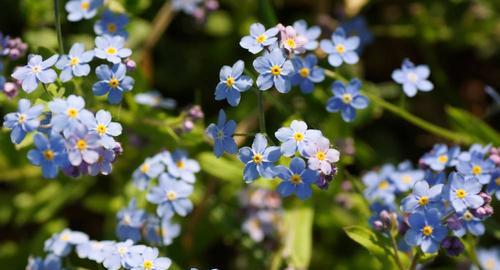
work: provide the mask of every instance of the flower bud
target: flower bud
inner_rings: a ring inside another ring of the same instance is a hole
[[[385,228],[383,223],[381,222],[383,221],[377,220],[376,219],[373,223],[373,226],[375,230],[379,231],[383,231]]]
[[[463,244],[458,237],[454,236],[448,236],[442,241],[441,245],[442,247],[446,252],[449,256],[457,256],[463,253],[464,251],[464,246]]]
[[[449,229],[454,230],[458,230],[462,228],[462,227],[461,223],[459,219],[456,215],[453,215],[447,219],[446,222]]]
[[[186,119],[183,123],[183,127],[184,131],[188,132],[192,130],[194,128],[194,124],[190,119]]]
[[[6,82],[3,89],[4,93],[10,98],[11,98],[15,97],[18,93],[20,91],[18,91],[19,89],[17,84],[13,82]]]
[[[133,60],[129,58],[124,61],[127,71],[130,72],[135,71],[136,67],[136,62]]]

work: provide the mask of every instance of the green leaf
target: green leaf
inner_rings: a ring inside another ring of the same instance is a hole
[[[353,226],[348,226],[343,229],[350,238],[364,247],[371,253],[376,256],[385,256],[386,252],[384,248],[380,245],[380,241],[375,233],[367,228],[355,225]]]
[[[200,163],[202,170],[207,173],[222,180],[231,181],[231,182],[238,181],[243,183],[243,177],[242,173],[243,169],[242,165],[239,161],[235,160],[231,160],[225,157],[217,158],[213,153],[209,152],[204,152],[199,154],[197,158]]]
[[[300,206],[302,207],[286,210],[284,219],[285,221],[286,234],[285,245],[285,249],[284,253],[290,254],[291,264],[294,268],[306,269],[310,263],[312,250],[312,229],[314,212],[312,208],[307,206]]]
[[[468,112],[464,110],[448,106],[446,109],[447,114],[451,123],[455,130],[464,133],[473,138],[475,142],[481,143],[485,144],[492,143],[496,145],[500,144],[500,134],[498,133],[486,123],[477,117]]]
[[[275,26],[278,22],[277,18],[272,5],[271,0],[259,0],[259,13],[262,20],[267,27]]]

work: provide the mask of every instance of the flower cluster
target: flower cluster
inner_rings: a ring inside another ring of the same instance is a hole
[[[364,195],[372,204],[371,208],[372,212],[370,223],[373,228],[388,234],[395,228],[401,237],[400,248],[404,250],[417,245],[424,253],[436,253],[440,247],[445,249],[449,255],[457,255],[463,251],[463,245],[459,239],[467,234],[478,236],[485,234],[484,220],[494,214],[491,205],[492,195],[499,191],[500,181],[500,167],[494,163],[494,151],[490,151],[490,146],[473,145],[470,149],[462,152],[458,146],[451,147],[441,144],[434,146],[432,150],[421,157],[419,161],[419,169],[413,169],[408,162],[404,162],[396,168],[391,165],[385,165],[379,170],[366,173],[362,178],[366,186]],[[403,198],[398,206],[397,196]]]
[[[278,193],[276,192],[264,189],[247,189],[240,194],[240,203],[245,211],[245,219],[242,226],[242,230],[248,234],[253,241],[260,242],[266,239],[272,239],[279,229],[282,218],[282,214],[281,199]]]
[[[100,173],[106,175],[112,171],[112,164],[115,160],[117,154],[121,153],[121,145],[113,138],[122,134],[122,126],[116,122],[112,122],[111,114],[104,110],[99,110],[95,115],[84,108],[85,102],[82,97],[71,95],[66,99],[55,99],[45,106],[41,104],[32,105],[30,101],[26,99],[19,100],[18,112],[10,113],[4,116],[4,126],[11,129],[11,139],[13,143],[18,144],[25,140],[27,134],[33,134],[33,140],[36,148],[28,151],[28,158],[31,163],[42,168],[43,177],[52,178],[57,176],[59,170],[72,177],[89,174],[94,176]]]

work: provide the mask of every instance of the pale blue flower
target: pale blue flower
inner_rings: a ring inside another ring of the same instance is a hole
[[[468,232],[475,236],[480,236],[484,234],[485,232],[485,227],[483,223],[482,224],[482,220],[476,217],[468,210],[464,211],[466,212],[456,214],[458,217],[460,228],[452,231],[457,237],[462,237]]]
[[[127,15],[123,13],[116,13],[110,10],[105,10],[102,15],[101,19],[97,21],[94,25],[94,29],[95,33],[99,36],[105,35],[116,36],[120,36],[126,39],[129,36],[125,28],[129,21]]]
[[[68,154],[68,158],[72,166],[80,166],[84,162],[87,164],[92,164],[98,161],[99,155],[97,151],[99,147],[99,142],[100,138],[97,134],[89,133],[86,127],[82,125],[79,125],[72,129],[72,133],[68,137],[66,142]]]
[[[367,186],[363,194],[370,201],[381,201],[387,204],[392,204],[395,199],[395,193],[396,187],[392,180],[390,176],[395,170],[394,166],[389,164],[385,164],[378,172],[372,171],[365,174],[362,178],[363,183]]]
[[[281,152],[284,156],[289,157],[293,156],[298,150],[303,155],[306,145],[315,141],[322,137],[322,134],[320,130],[308,129],[307,124],[303,121],[293,120],[290,125],[290,127],[283,127],[277,130],[275,133],[276,138],[282,143],[280,148]]]
[[[90,132],[94,133],[99,135],[101,144],[107,149],[111,149],[116,146],[116,142],[113,137],[119,136],[122,132],[122,125],[116,122],[112,122],[112,116],[108,111],[100,110],[96,113],[95,117],[91,114],[87,114],[83,119],[82,117],[82,122],[86,125]]]
[[[33,92],[38,86],[40,82],[47,84],[54,82],[57,78],[57,74],[51,67],[55,64],[59,57],[59,55],[54,55],[44,61],[40,55],[30,54],[28,57],[28,64],[25,66],[17,68],[11,76],[17,80],[22,82],[22,89],[28,93]]]
[[[470,161],[459,161],[456,167],[458,172],[464,176],[466,180],[473,178],[477,179],[481,184],[485,185],[489,183],[491,179],[491,175],[494,169],[495,169],[495,165],[491,159],[484,159],[484,155],[479,152],[473,152],[471,155]]]
[[[159,253],[156,248],[147,247],[140,253],[128,253],[125,259],[125,263],[133,270],[165,270],[169,268],[171,264],[171,260],[165,257],[158,257]]]
[[[116,155],[114,151],[103,148],[98,148],[97,152],[99,156],[98,160],[94,163],[89,165],[88,169],[89,173],[89,175],[94,176],[98,175],[99,173],[103,175],[108,175],[111,173],[112,169],[112,163],[114,162]]]
[[[151,179],[158,177],[165,169],[165,167],[158,156],[152,158],[148,158],[133,172],[132,177],[134,185],[140,190],[144,190],[148,185]]]
[[[169,155],[165,155],[165,160],[169,174],[176,178],[179,178],[184,181],[191,184],[195,182],[195,173],[200,172],[200,167],[197,161],[193,159],[189,159],[186,151],[178,149]]]
[[[103,262],[104,267],[109,270],[120,270],[123,266],[126,270],[128,266],[125,265],[125,257],[130,253],[139,253],[143,251],[146,246],[140,245],[134,246],[134,242],[131,240],[125,240],[127,241],[115,243],[112,247],[106,247],[105,251],[106,255]]]
[[[124,47],[125,43],[125,39],[120,36],[110,36],[106,35],[104,36],[100,36],[96,37],[95,42],[96,47],[95,50],[95,55],[97,58],[104,59],[114,64],[118,64],[125,58],[129,57],[133,52],[129,49]]]
[[[109,103],[114,104],[121,102],[124,92],[131,91],[135,82],[133,78],[126,76],[126,69],[125,65],[120,63],[121,64],[116,64],[111,68],[106,65],[101,65],[96,68],[96,74],[99,80],[98,82],[94,84],[92,88],[94,95],[101,96],[109,93],[108,98]]]
[[[61,270],[61,260],[59,256],[52,254],[48,254],[45,259],[39,258],[41,257],[36,257],[34,258],[30,256],[28,260],[28,265],[26,266],[26,270]]]
[[[88,236],[82,232],[72,231],[68,229],[65,229],[61,232],[53,235],[52,237],[45,241],[44,246],[44,251],[52,253],[58,256],[63,257],[69,254],[73,246],[86,242],[89,240]]]
[[[281,49],[275,48],[269,53],[259,57],[254,60],[253,65],[256,71],[260,74],[257,79],[256,83],[260,90],[268,90],[274,85],[278,91],[282,93],[286,93],[290,91],[291,87],[291,83],[290,76],[293,76],[294,68],[292,62],[286,58]]]
[[[361,83],[358,79],[353,79],[346,85],[339,81],[335,81],[332,86],[332,91],[334,96],[327,100],[326,109],[329,112],[336,112],[340,111],[343,120],[347,122],[353,121],[356,116],[356,109],[363,109],[367,107],[369,103],[368,98],[360,93]]]
[[[42,173],[45,178],[55,178],[57,174],[59,169],[65,167],[68,163],[68,159],[65,148],[64,141],[60,136],[54,135],[49,138],[46,137],[40,133],[37,133],[34,137],[34,143],[37,149],[33,149],[28,152],[28,160],[33,164],[42,168]]]
[[[253,80],[249,77],[245,75],[242,75],[244,70],[244,63],[242,60],[238,60],[232,67],[227,66],[223,66],[220,71],[220,81],[217,85],[215,92],[215,100],[222,100],[227,99],[228,103],[232,106],[236,106],[239,104],[241,97],[240,93],[249,90],[253,84]]]
[[[9,113],[4,116],[4,121],[3,125],[7,128],[12,129],[10,136],[12,143],[18,144],[23,141],[27,133],[31,132],[35,130],[39,127],[40,123],[39,117],[43,110],[43,105],[37,105],[31,106],[31,102],[26,99],[20,99],[18,103],[18,112]]]
[[[93,17],[97,14],[97,10],[102,6],[103,2],[102,0],[71,0],[66,3],[65,8],[68,13],[67,19],[70,21],[79,21],[83,19],[89,19]]]
[[[420,65],[416,66],[408,59],[403,60],[402,69],[397,69],[393,71],[392,76],[393,80],[399,84],[403,85],[403,90],[407,96],[411,97],[415,96],[418,90],[425,92],[431,91],[434,87],[432,83],[428,79],[430,72],[430,68],[426,65]]]
[[[323,81],[325,77],[324,74],[324,70],[317,65],[317,58],[312,53],[303,58],[297,57],[292,59],[294,67],[295,73],[291,78],[291,82],[293,86],[299,85],[302,93],[306,94],[311,93],[314,89],[314,83],[318,83]]]
[[[318,46],[318,42],[317,40],[321,34],[321,28],[318,26],[311,26],[309,29],[307,23],[305,20],[299,20],[294,22],[293,27],[296,30],[297,34],[306,38],[308,42],[304,45],[304,48],[311,51],[316,49]]]
[[[81,120],[87,117],[92,114],[88,111],[84,109],[85,105],[84,99],[81,96],[69,95],[66,100],[58,98],[48,103],[48,106],[52,113],[52,117],[50,123],[54,132],[59,132],[65,130],[71,130],[77,126],[81,124]]]
[[[80,77],[87,76],[90,72],[90,66],[88,63],[93,59],[94,55],[94,51],[85,51],[84,44],[80,43],[75,43],[71,48],[68,55],[64,55],[60,58],[56,64],[56,67],[61,70],[60,78],[62,82],[66,82],[72,79],[73,76]]]
[[[181,229],[179,224],[173,223],[170,218],[164,217],[161,220],[155,217],[151,217],[146,224],[146,228],[145,237],[148,242],[155,245],[162,245],[166,246],[172,244],[174,238],[180,235]]]
[[[166,173],[162,173],[159,178],[159,185],[151,188],[146,197],[148,201],[157,205],[157,214],[161,217],[170,218],[176,213],[183,217],[193,210],[193,204],[188,198],[193,191],[193,186],[183,181],[176,180]]]
[[[460,151],[459,147],[452,147],[448,148],[445,144],[436,144],[430,152],[425,154],[420,160],[420,162],[428,166],[435,171],[443,171],[447,167],[454,167],[457,163],[457,158]]]
[[[321,40],[320,46],[323,51],[329,55],[328,60],[329,64],[335,67],[341,66],[343,62],[350,64],[355,64],[360,60],[356,51],[360,43],[359,37],[355,36],[349,37],[347,38],[344,30],[340,27],[338,27],[331,37],[331,40]]]
[[[429,187],[429,184],[425,181],[418,181],[414,186],[411,194],[404,198],[401,202],[401,210],[405,212],[410,213],[417,211],[426,211],[430,209],[435,209],[441,207],[442,199],[443,184],[440,184]]]
[[[473,178],[466,180],[459,173],[452,172],[449,176],[449,186],[447,189],[448,194],[446,194],[448,198],[456,212],[462,213],[468,209],[475,209],[483,205],[484,201],[482,197],[478,195],[481,192],[482,186],[477,179]]]
[[[129,203],[127,207],[120,210],[117,214],[118,226],[117,224],[116,233],[120,240],[125,240],[129,239],[135,242],[139,241],[141,238],[141,232],[143,225],[145,221],[146,215],[143,209],[138,209],[136,206],[136,201],[134,197]]]
[[[102,263],[107,255],[107,251],[110,247],[114,246],[114,241],[99,241],[91,240],[78,244],[76,247],[76,252],[79,258],[84,259],[88,259],[94,261],[98,263]]]
[[[500,266],[500,250],[498,247],[494,247],[489,249],[480,249],[477,251],[477,255],[479,263],[483,269],[484,270],[497,270]],[[473,266],[472,269],[474,270],[478,270],[477,266]]]
[[[281,154],[279,147],[273,146],[267,147],[267,140],[264,135],[260,134],[256,135],[251,148],[249,147],[244,147],[239,150],[238,158],[245,164],[245,168],[243,174],[244,181],[248,183],[251,182],[259,177],[259,175],[265,178],[274,178],[274,164],[279,158]]]
[[[277,38],[276,36],[279,32],[278,28],[274,27],[267,30],[265,29],[264,25],[259,23],[255,23],[250,26],[250,35],[243,37],[240,42],[240,46],[248,50],[252,53],[256,54],[263,50],[266,46],[271,46],[277,42]]]

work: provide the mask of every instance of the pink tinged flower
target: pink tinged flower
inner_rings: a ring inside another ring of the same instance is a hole
[[[306,49],[305,48],[304,46],[308,43],[308,38],[302,35],[298,35],[296,29],[291,26],[284,27],[281,25],[279,25],[281,40],[281,46],[291,53],[304,53]]]
[[[313,170],[318,170],[324,174],[330,174],[332,171],[332,163],[335,163],[339,161],[340,154],[338,150],[330,148],[330,143],[328,139],[323,136],[316,141],[309,144],[305,147],[305,152],[308,157],[308,167]]]

